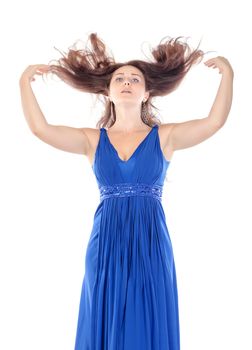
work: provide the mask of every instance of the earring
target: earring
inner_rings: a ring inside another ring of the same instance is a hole
[[[113,108],[113,104],[111,100],[110,101],[110,108],[112,120],[115,120],[115,116]]]
[[[148,120],[148,112],[145,101],[143,101],[142,106],[142,117],[145,123],[146,122],[147,124]]]

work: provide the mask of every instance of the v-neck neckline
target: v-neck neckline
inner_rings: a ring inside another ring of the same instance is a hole
[[[118,153],[118,152],[111,142],[107,133],[107,130],[104,128],[107,139],[109,144],[114,151],[119,161],[121,161],[123,163],[128,163],[133,157],[144,143],[148,138],[150,134],[151,134],[153,130],[157,125],[154,125],[148,133],[144,138],[138,145],[129,158],[126,160],[121,159],[121,158]]]

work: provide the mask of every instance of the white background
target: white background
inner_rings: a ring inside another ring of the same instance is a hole
[[[1,271],[0,306],[0,348],[4,350],[73,350],[84,267],[85,251],[93,223],[93,216],[99,201],[98,187],[88,159],[84,156],[61,151],[43,142],[32,134],[24,117],[20,101],[19,79],[22,72],[30,64],[47,64],[50,60],[59,58],[60,54],[55,48],[66,52],[78,39],[85,43],[90,32],[96,32],[117,60],[145,59],[142,50],[148,55],[148,46],[155,47],[163,37],[189,36],[188,43],[195,48],[200,40],[202,51],[215,51],[206,56],[202,63],[193,67],[177,90],[170,95],[156,100],[156,105],[160,110],[160,119],[163,123],[184,121],[207,116],[214,100],[221,77],[217,69],[208,68],[203,64],[204,60],[220,55],[229,59],[234,71],[234,91],[232,107],[225,125],[209,139],[196,146],[175,152],[169,167],[165,184],[163,202],[175,256],[180,308],[181,350],[252,350],[251,327],[252,323],[251,246],[252,227],[251,222],[251,68],[250,16],[247,2],[188,1],[172,2],[158,0],[154,2],[80,1],[54,1],[50,3],[29,1],[11,2],[1,6],[1,91],[1,126],[0,131],[1,173],[0,267]],[[50,124],[78,127],[94,127],[101,116],[101,106],[99,102],[95,105],[93,96],[77,91],[57,79],[44,81],[38,76],[32,86],[44,115]]]

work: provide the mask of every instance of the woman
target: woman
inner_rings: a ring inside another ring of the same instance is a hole
[[[79,308],[79,314],[75,344],[75,350],[180,350],[179,314],[176,272],[172,246],[162,205],[162,192],[165,176],[174,151],[198,144],[211,136],[223,126],[230,111],[232,99],[233,69],[226,58],[218,56],[205,62],[206,67],[218,68],[222,77],[216,97],[208,116],[204,118],[180,123],[161,124],[152,112],[151,105],[153,96],[163,96],[175,90],[193,64],[205,54],[200,50],[189,51],[186,56],[188,45],[172,39],[160,44],[152,52],[154,58],[153,62],[134,60],[123,63],[115,63],[114,59],[106,53],[105,46],[95,33],[90,34],[93,50],[70,50],[67,56],[59,60],[59,65],[29,65],[20,78],[21,97],[24,114],[31,131],[43,141],[59,149],[87,156],[94,172],[100,192],[100,202],[95,212],[93,226],[86,252],[85,269]],[[96,128],[75,128],[48,124],[42,113],[31,88],[31,82],[35,80],[34,74],[54,73],[67,83],[77,89],[104,97],[105,111]]]

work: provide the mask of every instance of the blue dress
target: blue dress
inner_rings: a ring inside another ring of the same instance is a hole
[[[157,123],[138,146],[129,159],[125,161],[120,158],[117,151],[110,141],[105,128],[100,128],[100,135],[92,168],[94,172],[100,193],[100,201],[94,214],[93,226],[88,243],[85,258],[85,270],[80,299],[78,320],[75,343],[75,350],[180,350],[180,340],[178,300],[176,274],[172,244],[166,223],[165,215],[162,204],[162,191],[167,169],[170,162],[166,160],[161,149]]]

